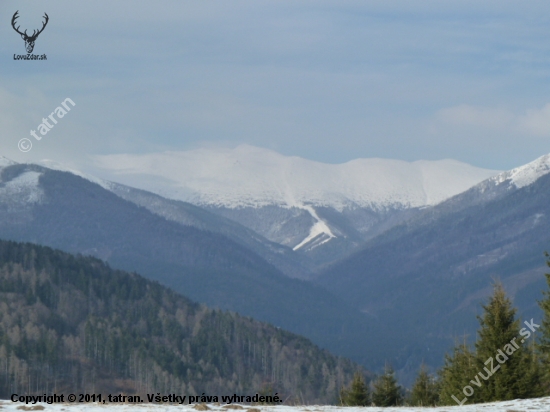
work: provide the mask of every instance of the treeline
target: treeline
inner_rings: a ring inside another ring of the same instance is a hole
[[[339,388],[359,370],[358,366],[318,348],[306,339],[263,323],[228,312],[213,310],[195,303],[156,283],[147,280],[138,275],[111,269],[101,261],[90,257],[75,256],[38,245],[0,241],[0,397],[6,398],[13,393],[36,394],[51,393],[114,393],[123,392],[129,394],[160,393],[226,395],[277,392],[282,399],[301,402],[332,403],[337,401]]]
[[[550,274],[545,274],[549,290],[543,292],[543,300],[538,303],[543,311],[543,320],[530,319],[520,322],[516,317],[516,311],[500,283],[494,284],[494,293],[483,307],[484,311],[478,318],[480,322],[477,340],[473,346],[464,341],[458,342],[452,353],[446,356],[444,366],[434,375],[429,374],[423,365],[411,390],[406,391],[398,385],[391,367],[386,368],[385,373],[369,385],[364,380],[362,375],[356,374],[349,386],[341,389],[340,396],[340,403],[347,406],[362,405],[392,406],[401,405],[426,406],[457,405],[532,398],[550,395]],[[546,262],[550,267],[550,259]]]

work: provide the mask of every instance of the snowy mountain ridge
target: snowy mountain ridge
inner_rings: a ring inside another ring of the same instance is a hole
[[[3,156],[0,156],[0,169],[4,167],[10,166],[15,164],[17,163]]]
[[[504,183],[508,183],[514,186],[518,189],[529,185],[535,182],[539,178],[549,173],[550,173],[550,154],[548,154],[538,158],[531,162],[522,166],[501,173],[489,179],[489,183],[496,185],[500,185]]]
[[[187,151],[146,154],[126,154],[99,156],[95,158],[97,167],[109,173],[109,179],[156,193],[164,197],[185,201],[199,205],[209,205],[229,208],[260,207],[271,205],[302,208],[306,205],[333,208],[341,212],[345,208],[367,207],[376,210],[388,208],[409,208],[436,204],[498,173],[498,171],[483,169],[453,160],[425,161],[408,162],[388,159],[357,159],[341,164],[326,164],[293,156],[285,156],[271,150],[244,145],[231,149],[200,149]]]
[[[386,228],[385,219],[393,219],[390,224],[397,224],[402,218],[395,215],[396,211],[405,211],[427,206],[432,206],[475,186],[481,194],[492,188],[512,189],[528,185],[550,171],[550,155],[545,155],[526,165],[504,172],[479,168],[453,160],[407,162],[387,159],[357,159],[341,164],[326,164],[297,157],[285,156],[271,150],[244,145],[231,149],[198,149],[189,151],[142,154],[120,154],[94,157],[96,176],[68,168],[51,160],[44,160],[37,163],[47,168],[70,172],[98,184],[107,190],[114,191],[117,182],[156,194],[168,199],[185,201],[218,213],[251,229],[273,242],[308,253],[334,240],[338,240],[341,254],[362,242],[361,238],[375,235]],[[29,175],[18,201],[41,198],[39,193],[29,197],[31,187],[38,182]],[[14,181],[1,192],[17,193],[18,182]],[[0,161],[0,169],[16,163],[2,157]]]
[[[111,180],[148,191],[169,199],[185,201],[219,213],[256,231],[270,240],[301,251],[311,251],[335,239],[350,243],[342,251],[358,243],[357,234],[349,233],[349,223],[337,222],[321,213],[320,209],[333,210],[337,215],[348,214],[348,221],[363,221],[354,228],[360,232],[368,231],[374,223],[372,216],[400,210],[433,205],[459,193],[498,173],[498,171],[483,169],[453,160],[423,161],[410,162],[386,159],[357,159],[341,164],[327,164],[292,156],[285,156],[271,150],[245,145],[231,149],[199,149],[187,151],[143,154],[121,154],[95,157],[96,167]],[[362,211],[362,216],[352,216],[354,211]],[[337,227],[342,224],[348,228]]]

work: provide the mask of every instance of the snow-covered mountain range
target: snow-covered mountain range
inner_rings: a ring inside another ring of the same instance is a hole
[[[357,159],[341,164],[327,164],[296,157],[284,156],[271,150],[244,145],[231,149],[201,149],[179,152],[169,152],[139,155],[127,154],[100,156],[96,158],[96,165],[107,179],[152,192],[164,197],[189,202],[208,209],[240,223],[270,240],[303,252],[322,263],[329,261],[352,249],[361,242],[405,218],[410,210],[439,203],[498,173],[498,171],[479,168],[453,160],[407,162],[387,159]]]
[[[326,164],[297,157],[285,156],[271,150],[244,145],[231,149],[200,149],[187,151],[144,154],[124,154],[95,157],[95,167],[104,180],[47,160],[38,163],[49,168],[71,172],[99,184],[108,190],[115,191],[117,187],[109,181],[148,191],[168,199],[189,202],[237,222],[273,242],[289,247],[306,255],[317,264],[327,263],[354,249],[359,244],[407,218],[419,208],[434,205],[465,190],[494,175],[499,171],[479,168],[453,160],[407,162],[387,159],[357,159],[341,164]],[[3,159],[0,167],[12,164],[11,160]]]
[[[341,212],[344,208],[366,207],[376,209],[403,207],[417,207],[436,204],[499,172],[475,167],[453,160],[407,162],[398,160],[380,159],[357,159],[341,164],[327,164],[296,157],[284,156],[271,150],[245,145],[232,149],[201,149],[179,152],[169,152],[139,155],[123,154],[97,157],[97,166],[108,171],[113,180],[156,193],[164,197],[181,200],[200,205],[211,205],[230,208],[262,207],[266,206],[301,207],[308,205],[333,208]]]
[[[325,164],[297,157],[284,156],[271,150],[244,145],[232,149],[200,149],[182,152],[170,152],[141,155],[110,155],[95,158],[97,169],[107,180],[84,174],[48,160],[38,162],[44,167],[68,171],[86,178],[120,195],[121,189],[113,181],[154,193],[166,198],[190,202],[244,225],[273,242],[289,247],[310,257],[318,264],[335,260],[358,245],[409,218],[426,206],[432,206],[474,187],[481,198],[493,198],[511,189],[526,186],[550,171],[550,155],[545,155],[526,165],[504,172],[479,168],[453,160],[407,162],[387,159],[358,159],[342,164]],[[16,180],[0,190],[15,193],[20,200],[36,201],[41,193],[31,190],[37,176],[22,176],[21,189],[13,188]],[[14,164],[10,159],[0,158],[0,168]],[[156,213],[167,215],[158,204]]]

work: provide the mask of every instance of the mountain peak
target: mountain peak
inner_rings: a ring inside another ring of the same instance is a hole
[[[531,162],[524,165],[499,174],[490,179],[497,185],[507,182],[514,185],[517,188],[519,188],[530,185],[543,176],[550,173],[550,154],[548,154],[538,158]]]
[[[15,162],[10,159],[3,156],[0,156],[0,168],[6,167],[17,164],[17,162]]]

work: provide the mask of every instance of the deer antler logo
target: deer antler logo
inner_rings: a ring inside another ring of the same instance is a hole
[[[20,26],[15,27],[16,21],[19,16],[17,10],[11,19],[12,26],[17,33],[21,35],[21,36],[25,42],[25,46],[28,54],[32,53],[34,48],[35,42],[40,33],[44,30],[49,20],[48,14],[44,13],[45,20],[41,29],[37,30],[34,30],[32,35],[30,37],[27,33],[26,29],[24,33],[19,30]]]

